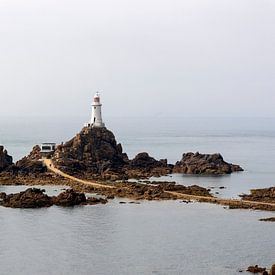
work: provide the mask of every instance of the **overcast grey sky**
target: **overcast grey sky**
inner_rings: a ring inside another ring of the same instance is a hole
[[[0,0],[0,115],[84,115],[90,112],[90,103],[92,95],[97,90],[101,91],[104,114],[110,116],[177,116],[275,116],[275,0],[95,0]]]

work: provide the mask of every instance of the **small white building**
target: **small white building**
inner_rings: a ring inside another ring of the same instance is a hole
[[[56,143],[43,143],[40,145],[41,153],[51,153],[55,151],[56,147]]]
[[[100,96],[98,92],[97,92],[94,97],[93,99],[92,106],[92,114],[90,122],[85,125],[85,126],[90,127],[105,127],[105,125],[103,122],[102,117],[102,113],[101,109],[102,105],[100,101]]]

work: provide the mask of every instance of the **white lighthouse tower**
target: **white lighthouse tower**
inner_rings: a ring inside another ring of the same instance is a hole
[[[102,120],[102,116],[101,107],[102,105],[100,101],[100,96],[98,92],[97,92],[94,97],[93,99],[92,108],[92,115],[90,125],[93,127],[105,127],[105,125]]]

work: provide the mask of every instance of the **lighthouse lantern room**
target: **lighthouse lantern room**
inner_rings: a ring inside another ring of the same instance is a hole
[[[91,120],[89,124],[90,126],[95,127],[105,127],[105,125],[102,120],[102,116],[101,107],[102,105],[100,101],[100,96],[98,92],[97,92],[94,97],[93,99],[92,106],[92,115]]]

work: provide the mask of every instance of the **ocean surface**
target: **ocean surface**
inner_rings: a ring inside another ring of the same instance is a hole
[[[144,202],[140,204],[119,204],[119,200],[114,200],[106,205],[102,205],[67,208],[53,207],[45,209],[12,209],[0,208],[0,274],[237,274],[251,264],[269,266],[275,262],[275,223],[258,222],[259,218],[275,216],[270,212],[242,210],[228,210],[221,206],[198,203],[185,204],[178,201]],[[134,157],[137,153],[146,151],[155,158],[167,158],[170,163],[174,163],[181,158],[182,152],[221,153],[227,161],[241,165],[246,171],[231,175],[218,177],[171,175],[156,180],[171,180],[184,185],[197,184],[206,187],[212,187],[217,196],[234,197],[253,188],[258,188],[275,186],[275,119],[267,118],[174,118],[162,117],[140,118],[106,118],[105,122],[130,158]],[[34,145],[43,142],[62,142],[71,138],[81,129],[85,122],[82,117],[66,118],[6,118],[0,117],[0,143],[4,144],[16,161],[28,153]],[[22,186],[0,186],[0,192],[14,192],[27,188]],[[61,187],[46,187],[48,193],[58,193]]]

